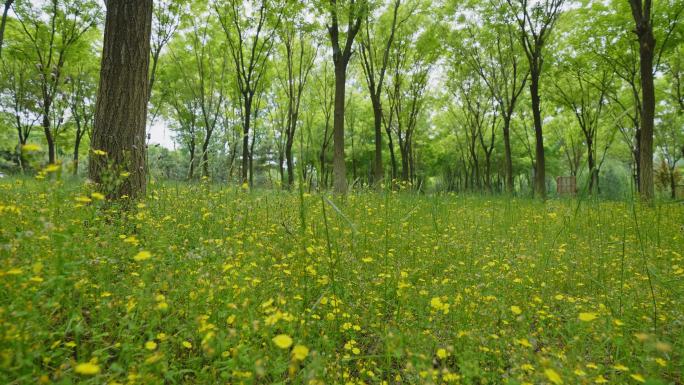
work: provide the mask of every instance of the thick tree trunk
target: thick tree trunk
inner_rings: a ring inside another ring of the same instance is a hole
[[[14,0],[5,0],[3,12],[1,21],[0,22],[0,57],[2,57],[2,49],[4,41],[4,34],[8,12]]]
[[[676,163],[674,167],[675,168],[671,168],[669,173],[670,178],[671,196],[672,199],[676,199],[677,196],[676,191],[677,186],[676,179]]]
[[[148,96],[148,76],[150,56],[150,42],[153,0],[107,0],[107,7],[99,87],[91,146],[92,150],[100,150],[107,153],[103,155],[91,154],[89,173],[91,180],[100,184],[110,198],[118,198],[126,194],[133,198],[143,195],[146,191],[145,134]],[[104,185],[120,177],[122,171],[129,173],[121,182],[113,185]]]
[[[531,72],[531,82],[530,87],[532,106],[536,142],[535,147],[536,165],[535,170],[534,191],[537,196],[542,199],[546,199],[545,172],[545,159],[543,137],[541,111],[539,91],[539,81],[540,75],[539,71],[533,69]]]
[[[511,119],[509,115],[508,117],[504,117],[503,134],[504,145],[505,151],[505,186],[507,193],[512,194],[514,191],[513,173],[512,158],[512,153],[510,139],[510,125]]]
[[[345,107],[346,81],[346,64],[342,62],[342,57],[335,65],[335,92],[334,109],[333,132],[333,167],[334,189],[337,194],[344,194],[347,190],[346,167],[344,148],[344,129]]]

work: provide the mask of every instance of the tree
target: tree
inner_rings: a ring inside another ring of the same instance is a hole
[[[542,199],[546,198],[544,142],[541,112],[540,87],[540,79],[544,67],[543,50],[546,43],[560,14],[564,0],[545,0],[531,3],[527,0],[507,0],[519,27],[521,41],[528,60],[530,75],[530,92],[535,134],[535,166],[534,191]]]
[[[188,112],[194,114],[199,113],[204,134],[201,149],[201,168],[203,177],[209,177],[209,147],[220,119],[225,97],[227,91],[226,76],[227,65],[226,56],[222,54],[225,44],[217,35],[215,26],[210,21],[210,14],[205,11],[202,17],[190,20],[190,30],[170,48],[171,55],[173,59],[175,76],[180,82],[170,79],[168,86],[174,89],[167,92],[171,94],[176,93],[185,98],[192,98],[193,102],[186,100],[190,107],[197,106],[199,111],[189,108]],[[194,147],[194,134],[188,138]],[[185,127],[194,129],[194,125],[185,125]],[[192,48],[188,53],[187,46]],[[194,149],[192,159],[195,160]],[[179,100],[171,102],[172,105]],[[194,170],[192,163],[190,168]]]
[[[73,174],[77,176],[79,163],[79,151],[82,140],[86,134],[90,135],[93,123],[94,113],[96,98],[96,83],[93,74],[85,68],[81,66],[74,77],[70,80],[69,109],[72,120],[75,126],[75,133],[73,155]]]
[[[599,174],[599,168],[597,162],[597,137],[603,110],[612,80],[612,71],[607,68],[598,68],[590,63],[579,58],[565,58],[565,64],[560,73],[555,76],[555,86],[560,104],[567,108],[573,113],[582,132],[587,153],[587,163],[590,177],[589,188],[589,193],[598,192]]]
[[[297,126],[299,122],[301,103],[305,87],[317,55],[318,47],[311,49],[312,42],[305,36],[302,22],[296,15],[291,19],[287,20],[281,28],[281,40],[283,44],[286,69],[286,77],[279,76],[281,85],[287,96],[287,111],[285,119],[285,135],[284,152],[288,174],[287,185],[291,188],[294,182],[294,163],[292,150]]]
[[[327,28],[332,47],[332,57],[334,65],[335,83],[335,93],[333,127],[333,145],[334,149],[333,164],[334,187],[335,193],[342,194],[347,191],[346,168],[344,150],[344,129],[346,85],[347,68],[352,55],[352,49],[355,38],[359,31],[368,7],[368,0],[329,0],[330,23]],[[346,17],[347,25],[343,41],[339,23],[344,22],[343,17]]]
[[[382,158],[382,121],[383,117],[382,104],[382,95],[386,72],[389,64],[390,54],[397,30],[400,25],[410,14],[401,21],[398,20],[401,0],[393,0],[389,5],[389,26],[385,26],[382,19],[371,22],[371,12],[366,12],[366,18],[360,44],[361,62],[371,100],[374,120],[374,141],[375,145],[373,163],[373,182],[378,183],[384,179],[384,172]]]
[[[468,38],[466,42],[465,55],[467,64],[480,75],[495,100],[503,123],[502,128],[504,147],[504,167],[506,191],[512,194],[514,190],[512,150],[510,139],[511,124],[517,103],[529,79],[529,71],[520,63],[519,54],[519,46],[516,42],[514,26],[508,16],[499,12],[485,8],[480,10],[481,13],[487,13],[487,26],[476,29],[472,25],[467,28]]]
[[[262,84],[266,70],[267,62],[274,44],[274,38],[281,20],[282,13],[286,6],[274,0],[264,0],[245,2],[238,0],[230,0],[222,8],[215,4],[214,8],[227,39],[229,54],[234,64],[236,80],[242,108],[241,114],[243,127],[242,160],[241,176],[243,184],[249,181],[248,177],[250,158],[250,144],[249,137],[253,122],[255,98],[261,97],[256,93],[263,89]]]
[[[655,39],[653,31],[651,12],[652,4],[651,0],[629,0],[633,18],[636,26],[634,31],[639,42],[640,72],[641,89],[642,93],[639,152],[639,165],[641,172],[639,183],[639,190],[642,198],[648,201],[652,200],[654,195],[653,174],[653,137],[655,110],[655,95],[653,69],[655,49]]]
[[[30,68],[17,61],[5,61],[0,69],[0,74],[4,80],[0,100],[4,109],[12,115],[12,121],[17,133],[17,157],[20,169],[24,171],[27,165],[25,164],[22,149],[27,143],[30,135],[39,120],[41,115],[38,103],[35,96],[38,92],[38,86],[35,75]]]
[[[47,19],[44,23],[39,11],[30,7],[18,7],[16,11],[20,25],[33,51],[31,58],[40,72],[38,77],[40,84],[41,96],[42,126],[48,146],[48,160],[50,164],[56,163],[56,136],[63,120],[62,114],[63,110],[57,103],[64,102],[65,68],[68,59],[73,60],[80,40],[88,30],[95,26],[99,18],[99,6],[90,0],[71,0],[64,2],[57,0],[51,0],[42,11]]]
[[[151,67],[150,71],[148,97],[151,97],[154,83],[155,83],[157,70],[161,53],[164,47],[169,43],[180,23],[180,6],[176,0],[160,0],[154,5],[151,41]]]
[[[387,122],[390,132],[391,153],[394,153],[392,138],[392,133],[396,136],[401,157],[401,180],[407,182],[414,182],[416,174],[415,151],[415,135],[420,117],[424,110],[429,75],[436,58],[436,53],[433,49],[435,41],[429,38],[428,34],[416,35],[410,34],[401,37],[396,43],[391,52],[390,71],[386,90],[389,108]]]
[[[641,127],[639,145],[639,165],[641,172],[639,183],[639,189],[642,199],[650,202],[654,196],[653,161],[653,143],[656,101],[654,81],[654,74],[666,43],[678,22],[680,16],[684,10],[684,5],[680,5],[674,9],[673,15],[668,22],[669,27],[660,50],[656,46],[656,39],[654,33],[654,21],[652,0],[628,0],[635,25],[634,32],[639,43],[639,69],[641,89]]]
[[[89,176],[95,182],[112,198],[119,198],[125,195],[134,198],[146,194],[145,134],[149,84],[150,43],[153,6],[152,0],[127,1],[123,0],[108,0],[106,15],[100,77],[90,155]]]

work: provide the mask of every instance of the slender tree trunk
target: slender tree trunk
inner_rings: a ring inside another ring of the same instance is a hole
[[[50,104],[48,103],[45,108],[43,117],[42,124],[46,139],[48,147],[48,152],[49,164],[56,164],[56,152],[55,139],[52,133],[51,129],[51,125],[49,115]]]
[[[325,162],[326,164],[325,157],[325,150],[324,152],[323,148],[319,154],[320,170],[320,183],[324,188],[327,187],[327,179],[325,178],[326,174],[326,167]]]
[[[373,106],[374,120],[375,146],[373,166],[373,183],[380,185],[384,178],[384,174],[382,154],[382,109],[380,100],[374,96],[371,96]]]
[[[541,111],[539,91],[539,86],[540,74],[538,70],[533,69],[531,72],[531,82],[530,87],[535,134],[536,143],[535,144],[535,151],[536,161],[534,185],[534,191],[540,199],[546,199],[545,172],[545,159],[543,137]]]
[[[195,156],[195,143],[194,138],[191,142],[189,151],[190,153],[190,161],[188,175],[188,180],[192,180],[194,177],[195,161],[196,163]]]
[[[253,164],[254,149],[256,140],[256,131],[253,130],[252,135],[252,139],[250,144],[249,157],[249,186],[253,186],[254,179]]]
[[[288,179],[287,181],[289,189],[294,185],[294,166],[292,149],[293,143],[293,137],[290,135],[288,135],[285,154],[287,165],[287,169]],[[294,136],[294,129],[292,133]]]
[[[285,162],[285,158],[283,153],[284,152],[280,151],[278,157],[278,168],[281,185],[283,189],[287,187],[286,183],[284,167]]]
[[[391,174],[392,180],[396,179],[397,177],[397,162],[395,152],[394,145],[391,133],[391,131],[388,127],[386,130],[388,137],[388,145],[390,154],[391,166]]]
[[[590,174],[589,191],[590,194],[594,194],[594,192],[598,192],[598,171],[596,167],[596,161],[594,157],[594,150],[593,139],[590,137],[586,138],[587,152],[587,156],[588,166]]]
[[[669,173],[670,178],[671,196],[672,199],[676,199],[677,196],[676,191],[677,186],[676,181],[676,162],[671,169]]]
[[[4,32],[5,30],[8,13],[9,10],[14,0],[5,0],[3,12],[1,21],[0,22],[0,57],[2,57],[2,49],[4,41]]]
[[[78,131],[76,134],[74,146],[73,159],[73,170],[72,172],[74,176],[78,175],[79,157],[79,152],[80,144],[82,139],[82,135]]]
[[[346,64],[341,62],[344,59],[340,59],[340,61],[335,63],[335,91],[334,110],[333,133],[333,145],[334,149],[333,164],[334,189],[337,194],[344,194],[347,190],[346,167],[344,148],[344,130],[345,108],[346,80]]]
[[[209,165],[208,148],[210,140],[210,134],[208,134],[203,142],[202,147],[202,176],[205,177],[209,177]]]
[[[148,81],[150,54],[150,42],[153,0],[108,0],[107,7],[99,87],[91,146],[92,150],[103,150],[107,155],[92,154],[89,165],[89,176],[94,182],[103,184],[112,178],[121,176],[120,171],[129,173],[120,184],[111,186],[102,186],[110,198],[118,198],[125,194],[133,198],[146,194],[145,134],[148,94]]]
[[[249,155],[250,150],[249,141],[249,135],[251,120],[251,99],[248,103],[247,98],[245,98],[245,112],[243,132],[242,154],[241,177],[242,178],[241,183],[248,183],[249,160],[250,156]]]
[[[510,115],[505,117],[504,116],[503,135],[504,144],[505,152],[505,185],[507,193],[512,194],[514,191],[513,172],[512,157],[512,153],[510,139],[510,125],[511,119]]]

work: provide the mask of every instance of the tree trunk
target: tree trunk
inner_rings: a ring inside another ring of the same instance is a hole
[[[202,176],[208,178],[209,176],[209,167],[208,152],[208,148],[210,140],[210,134],[207,134],[202,146]]]
[[[533,68],[531,72],[531,82],[530,87],[535,134],[536,143],[535,147],[536,163],[535,168],[534,191],[537,196],[542,199],[546,199],[545,174],[545,163],[543,137],[540,100],[539,91],[539,84],[540,72]]]
[[[103,155],[91,154],[89,173],[91,180],[102,185],[110,198],[118,198],[126,194],[133,198],[143,195],[146,191],[145,134],[148,96],[148,76],[150,56],[150,42],[153,0],[128,1],[124,0],[108,0],[106,16],[100,78],[91,148],[107,152]],[[120,171],[129,173],[121,182],[114,185],[103,185],[121,177]]]
[[[245,112],[243,132],[242,154],[241,177],[242,178],[241,183],[248,183],[249,159],[249,133],[251,121],[251,101],[247,102],[247,98],[245,98]]]
[[[375,146],[373,169],[373,183],[378,184],[382,183],[384,176],[382,153],[382,109],[380,100],[375,100],[379,98],[371,96],[373,106],[374,120]]]
[[[401,180],[404,182],[408,181],[410,173],[409,172],[409,162],[408,145],[409,144],[405,143],[404,144],[400,146],[402,171],[401,172]]]
[[[49,115],[50,104],[47,102],[44,112],[42,123],[48,147],[48,152],[49,164],[56,164],[56,156],[55,139],[53,135],[52,136],[51,125]]]
[[[195,158],[195,143],[194,138],[191,142],[189,152],[190,157],[190,161],[188,175],[188,180],[192,180],[194,178]]]
[[[287,165],[287,170],[288,178],[287,182],[288,184],[288,188],[292,187],[294,183],[294,166],[292,149],[293,143],[293,138],[290,134],[288,136],[286,144],[285,154]],[[294,129],[291,134],[294,135]]]
[[[504,117],[503,134],[504,143],[505,151],[505,185],[507,193],[512,194],[514,191],[513,173],[512,158],[512,153],[510,139],[510,124],[511,120],[510,116],[506,116],[508,117]]]
[[[646,20],[643,27],[637,27],[637,33],[639,34],[640,50],[640,67],[642,94],[641,129],[639,148],[639,163],[640,175],[639,179],[640,193],[642,198],[647,201],[651,201],[654,196],[653,151],[653,140],[655,107],[656,103],[655,96],[653,70],[653,61],[655,41],[650,23]]]
[[[343,194],[347,191],[346,168],[344,149],[344,129],[345,107],[346,81],[346,64],[341,62],[344,59],[340,59],[335,65],[335,91],[334,110],[333,133],[333,148],[334,146],[333,165],[334,189],[336,193]]]
[[[671,168],[669,173],[670,178],[671,196],[672,199],[676,199],[677,196],[676,191],[677,184],[676,183],[676,162],[672,168]]]
[[[73,156],[73,174],[74,176],[78,175],[79,157],[79,151],[80,145],[82,138],[82,134],[81,134],[77,132],[75,139],[74,149]]]
[[[4,39],[4,34],[8,12],[14,0],[6,0],[4,3],[4,7],[1,21],[0,22],[0,57],[2,57],[2,50]]]
[[[256,133],[254,130],[252,133],[252,139],[250,144],[249,157],[249,186],[253,186],[254,179],[253,164],[254,149],[256,140]]]
[[[327,186],[326,170],[325,163],[325,151],[323,148],[319,154],[320,170],[320,183],[325,189]]]
[[[282,189],[286,188],[286,184],[285,173],[284,169],[285,159],[284,155],[282,151],[279,151],[278,158],[278,170]]]
[[[391,174],[392,180],[396,179],[397,177],[397,164],[393,141],[390,128],[386,128],[386,132],[388,136],[388,145],[390,154],[391,166]]]
[[[587,147],[587,153],[588,159],[587,157],[588,166],[590,174],[589,191],[590,194],[593,194],[595,189],[597,188],[597,182],[598,176],[596,168],[596,162],[594,158],[593,141],[590,136],[585,138]],[[589,132],[585,130],[584,132]]]

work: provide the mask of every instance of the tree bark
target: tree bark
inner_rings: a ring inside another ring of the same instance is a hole
[[[346,63],[335,62],[335,95],[334,108],[333,131],[333,163],[334,189],[336,193],[341,194],[347,192],[346,167],[344,149],[344,126],[345,104],[346,82]]]
[[[511,121],[510,116],[504,116],[503,135],[504,144],[505,152],[505,185],[507,193],[512,194],[514,191],[513,170],[512,161],[512,153],[510,139],[510,123]]]
[[[106,155],[91,154],[89,172],[90,178],[101,186],[110,198],[119,198],[124,195],[134,198],[144,195],[146,190],[145,133],[147,112],[151,25],[153,6],[153,0],[108,0],[106,16],[100,78],[91,149],[104,151]],[[121,177],[121,172],[129,173],[118,183],[114,182]]]
[[[288,177],[287,181],[289,189],[294,185],[294,165],[292,148],[293,144],[293,137],[289,135],[286,143],[285,154],[287,166],[287,171]],[[294,134],[294,131],[291,132]]]
[[[51,127],[51,123],[49,117],[50,107],[50,103],[46,103],[44,111],[43,116],[42,124],[46,139],[48,148],[48,154],[49,164],[56,164],[56,156],[55,139],[52,134]]]
[[[80,143],[82,138],[83,137],[77,134],[75,140],[74,146],[73,161],[73,174],[75,177],[78,173],[79,159],[79,153]]]
[[[384,172],[382,154],[382,109],[381,102],[378,95],[376,97],[371,94],[372,104],[373,104],[374,124],[374,142],[375,146],[373,168],[373,183],[380,185],[384,178]]]
[[[677,184],[676,181],[676,162],[674,167],[670,169],[670,177],[671,197],[672,199],[676,199],[677,196],[676,191]]]
[[[598,171],[596,167],[596,161],[594,157],[594,149],[593,138],[588,136],[585,138],[587,147],[587,158],[590,174],[589,193],[592,194],[598,190]],[[590,131],[585,130],[585,134]]]
[[[654,83],[653,66],[654,52],[656,43],[650,18],[651,10],[651,0],[646,0],[643,6],[641,0],[629,0],[636,27],[634,32],[638,35],[640,59],[640,71],[642,98],[639,149],[639,157],[638,161],[640,171],[639,182],[640,197],[646,201],[652,201],[654,194],[653,151],[653,141],[655,108],[656,104]]]
[[[531,82],[530,87],[535,134],[535,153],[536,161],[535,168],[534,191],[540,199],[546,199],[545,174],[545,157],[543,139],[542,123],[539,90],[540,71],[533,68],[531,72]]]
[[[241,183],[248,183],[249,159],[250,158],[249,151],[249,135],[251,120],[251,100],[249,101],[245,101],[245,114],[244,119],[242,151],[241,178]]]
[[[190,157],[189,161],[188,180],[192,180],[194,177],[195,161],[196,163],[195,156],[195,146],[196,148],[194,136],[190,141],[189,150],[189,157]]]
[[[8,12],[14,0],[6,0],[4,3],[4,7],[1,21],[0,22],[0,57],[2,57],[2,49],[4,41],[4,34]]]

